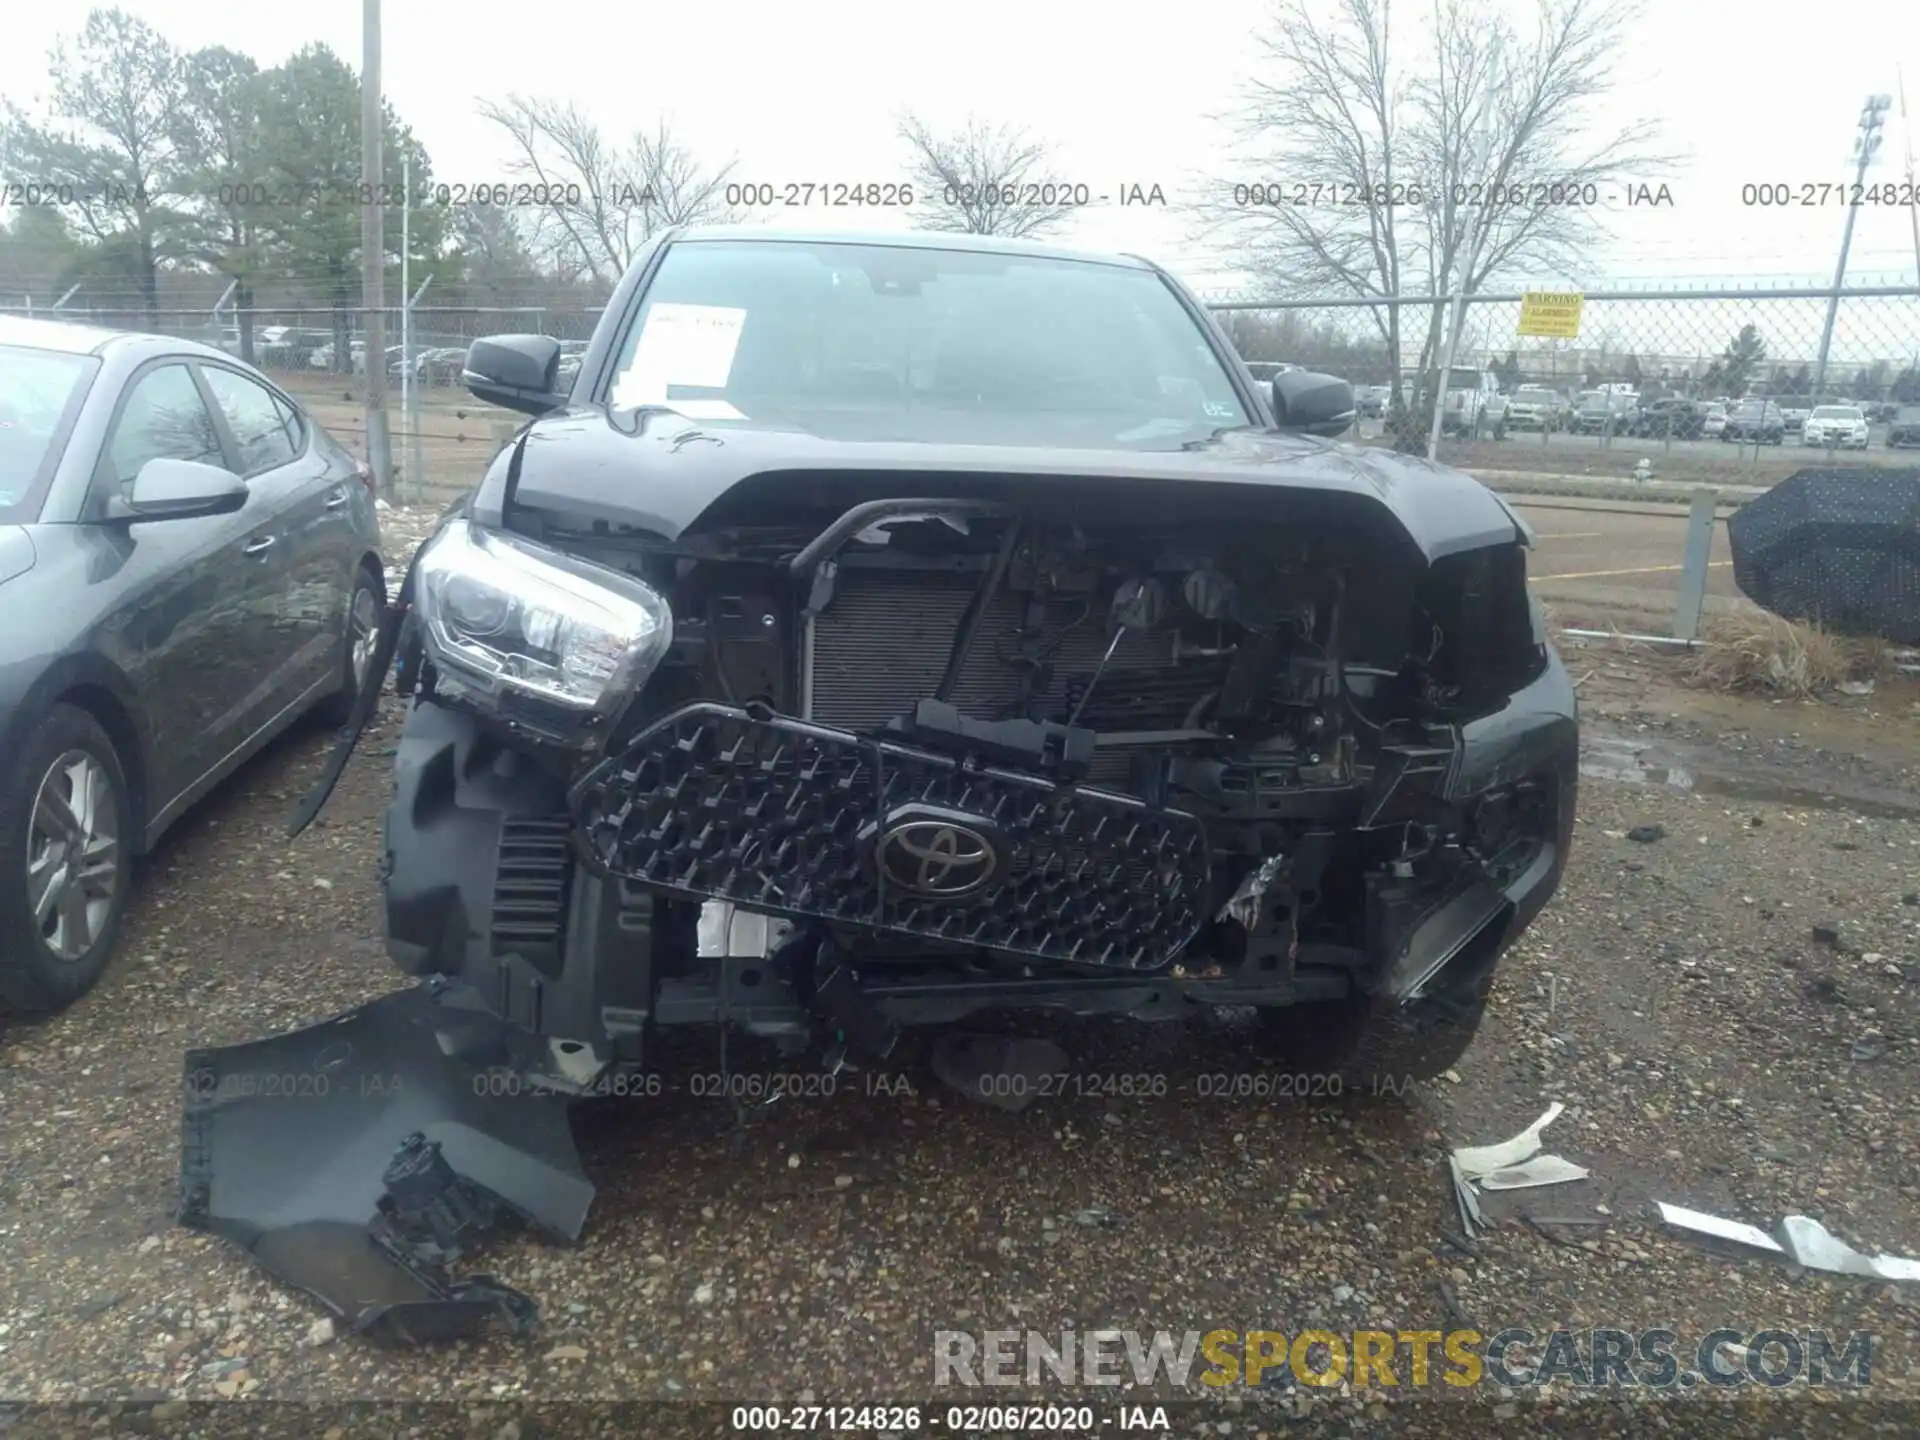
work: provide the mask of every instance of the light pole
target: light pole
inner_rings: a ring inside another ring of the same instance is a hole
[[[1843,283],[1858,205],[1848,203],[1841,247],[1821,340],[1813,388],[1813,402],[1818,405],[1825,388],[1825,377],[1839,300],[1839,291]],[[1857,125],[1859,132],[1852,147],[1857,160],[1855,187],[1863,184],[1866,171],[1883,138],[1879,132],[1884,127],[1886,114],[1892,104],[1892,96],[1880,94],[1869,97],[1864,104]],[[1851,200],[1851,194],[1842,198]]]

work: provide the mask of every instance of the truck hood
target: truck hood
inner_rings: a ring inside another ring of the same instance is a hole
[[[577,407],[533,421],[496,457],[474,498],[473,513],[480,522],[503,526],[509,504],[634,526],[671,540],[698,526],[703,514],[743,482],[830,474],[868,474],[900,496],[949,494],[987,484],[1003,489],[1051,479],[1094,479],[1130,489],[1191,485],[1221,492],[1237,488],[1315,493],[1384,510],[1430,562],[1453,553],[1525,539],[1528,529],[1502,499],[1465,473],[1414,456],[1280,432],[1236,431],[1199,450],[1174,452],[833,439],[798,430],[697,424],[672,416],[651,415],[636,434],[626,433],[640,418],[624,411],[616,422],[597,407]],[[518,473],[506,495],[516,456]]]
[[[33,568],[36,560],[36,552],[30,532],[24,527],[12,525],[0,525],[0,584],[26,573]]]

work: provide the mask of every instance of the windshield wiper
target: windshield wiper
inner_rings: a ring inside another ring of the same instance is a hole
[[[1198,437],[1182,442],[1180,449],[1184,451],[1197,451],[1218,443],[1227,435],[1231,433],[1251,430],[1259,428],[1251,424],[1238,424],[1217,427],[1206,437]]]

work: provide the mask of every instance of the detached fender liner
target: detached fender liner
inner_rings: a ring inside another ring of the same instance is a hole
[[[523,1224],[564,1243],[579,1239],[594,1192],[574,1150],[565,1092],[540,1084],[535,1040],[497,1020],[469,988],[435,981],[370,1002],[324,1022],[257,1041],[186,1054],[179,1223],[229,1240],[286,1283],[311,1294],[359,1333],[387,1342],[415,1343],[473,1335],[497,1323],[523,1331],[536,1321],[533,1301],[483,1274],[454,1279],[450,1270],[501,1224]]]

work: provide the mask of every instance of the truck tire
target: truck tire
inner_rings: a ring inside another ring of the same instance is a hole
[[[1479,973],[1437,990],[1409,1007],[1390,999],[1364,996],[1279,1007],[1263,1012],[1263,1044],[1293,1074],[1315,1077],[1308,1089],[1334,1100],[1341,1097],[1378,1098],[1404,1093],[1411,1082],[1438,1079],[1467,1052],[1480,1026],[1497,967],[1487,964]]]

